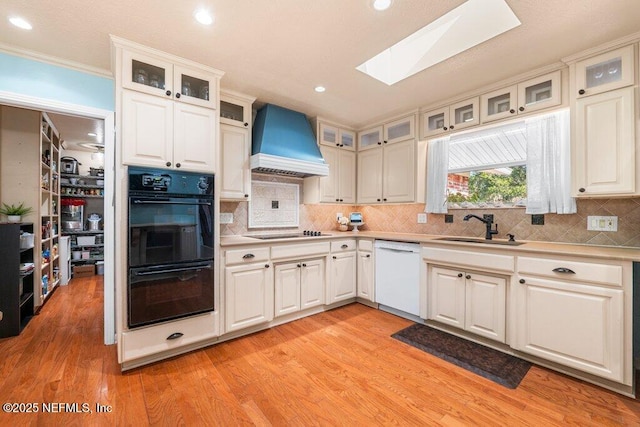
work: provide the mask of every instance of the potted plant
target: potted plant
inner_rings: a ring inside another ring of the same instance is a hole
[[[30,207],[25,207],[23,202],[16,206],[12,204],[10,205],[3,203],[3,205],[0,209],[0,214],[6,215],[9,222],[21,222],[21,217],[28,214],[32,212],[33,209]]]

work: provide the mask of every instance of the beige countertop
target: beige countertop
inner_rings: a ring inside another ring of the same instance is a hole
[[[370,231],[350,232],[342,232],[333,230],[324,232],[326,236],[313,236],[298,238],[284,238],[263,240],[239,235],[221,236],[221,247],[253,245],[268,245],[277,243],[304,242],[320,240],[333,240],[343,238],[352,238],[356,237],[420,243],[427,243],[444,247],[452,247],[474,249],[478,250],[489,249],[510,252],[514,254],[527,252],[551,255],[577,255],[605,259],[632,261],[640,261],[640,248],[630,247],[599,246],[593,245],[558,243],[553,242],[525,241],[518,246],[495,244],[476,243],[439,240],[445,237],[461,238],[463,236],[450,236]]]

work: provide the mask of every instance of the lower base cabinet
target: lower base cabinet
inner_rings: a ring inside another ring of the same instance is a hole
[[[330,285],[329,299],[328,304],[356,297],[357,293],[357,286],[356,277],[357,273],[356,248],[356,240],[345,240],[343,241],[334,241],[331,245]]]
[[[325,264],[324,259],[311,259],[274,265],[275,275],[275,317],[281,316],[324,304],[325,282]]]
[[[429,273],[429,318],[503,343],[506,341],[506,279],[502,277],[448,268],[432,266]]]
[[[624,382],[624,290],[520,275],[520,281],[515,290],[518,318],[516,325],[516,342],[512,345],[515,349],[592,374],[619,382]]]
[[[367,240],[358,240],[357,263],[357,296],[360,298],[375,302],[374,287],[374,274],[375,270],[373,254],[373,241]]]
[[[256,263],[229,267],[225,267],[225,332],[231,332],[273,320],[274,312],[274,273],[269,263]]]

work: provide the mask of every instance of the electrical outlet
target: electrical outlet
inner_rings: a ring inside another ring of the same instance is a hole
[[[339,220],[343,215],[344,214],[340,212],[336,214],[336,220]]]
[[[220,224],[232,224],[234,220],[234,218],[233,213],[220,213]]]
[[[444,217],[444,222],[447,223],[452,223],[454,222],[454,218],[452,214],[445,214]]]
[[[618,216],[587,216],[587,229],[594,231],[601,231],[614,232],[618,230]]]
[[[427,222],[427,214],[425,213],[418,213],[417,216],[417,223],[422,224],[426,224]]]
[[[532,214],[531,217],[531,224],[534,225],[544,225],[544,215],[542,214]]]

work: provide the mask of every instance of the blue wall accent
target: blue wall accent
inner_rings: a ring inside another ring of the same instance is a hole
[[[0,53],[0,91],[4,91],[67,103],[113,111],[115,110],[115,102],[114,79],[102,77],[71,69],[21,57]]]

